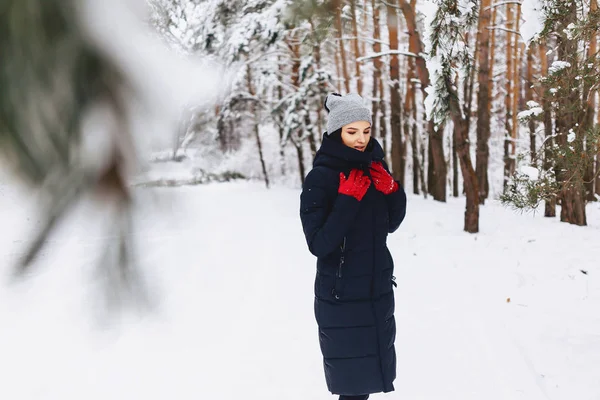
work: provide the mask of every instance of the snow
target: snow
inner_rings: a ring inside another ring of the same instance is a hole
[[[520,32],[526,46],[528,46],[532,40],[535,40],[537,36],[543,29],[543,21],[542,6],[540,0],[523,0],[521,7],[523,21],[520,26]]]
[[[533,116],[538,116],[542,114],[543,114],[543,109],[540,107],[534,107],[530,109],[522,111],[518,113],[518,118],[520,119],[524,119]]]
[[[571,129],[570,128],[569,133],[567,136],[567,140],[570,144],[571,143],[576,140],[576,133]]]
[[[537,168],[530,166],[522,165],[524,166],[520,166],[519,171],[520,169],[521,174],[526,175],[529,179],[533,181],[537,181],[539,178],[540,172]]]
[[[291,188],[264,189],[262,183],[242,182],[178,188],[136,191],[139,200],[146,200],[138,211],[136,238],[142,252],[139,260],[151,285],[156,306],[153,312],[139,315],[130,311],[110,320],[103,313],[93,275],[95,250],[108,237],[102,229],[104,216],[90,211],[89,203],[80,206],[43,251],[32,276],[22,283],[9,283],[8,274],[30,232],[38,223],[31,195],[0,180],[0,216],[5,227],[0,235],[0,355],[0,398],[25,400],[42,399],[257,399],[276,400],[334,399],[326,390],[313,311],[314,258],[307,250],[298,216],[299,189]],[[406,223],[388,240],[396,265],[397,283],[396,298],[398,373],[394,394],[374,395],[372,399],[541,400],[597,400],[600,389],[600,264],[600,205],[588,205],[588,227],[576,227],[536,214],[516,214],[491,201],[481,208],[481,234],[472,235],[462,232],[465,199],[451,199],[445,204],[410,195]]]
[[[549,73],[550,75],[555,74],[559,72],[564,69],[571,67],[571,63],[564,61],[554,61],[550,67],[549,68]]]

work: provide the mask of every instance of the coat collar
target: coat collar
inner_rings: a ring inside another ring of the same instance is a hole
[[[329,138],[328,135],[324,135],[321,147],[316,154],[313,166],[324,166],[340,170],[355,168],[366,170],[368,169],[372,161],[381,161],[384,155],[383,150],[378,142],[375,138],[371,137],[366,151],[361,152]]]

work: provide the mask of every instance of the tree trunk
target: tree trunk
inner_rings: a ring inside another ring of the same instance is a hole
[[[459,175],[458,170],[459,166],[457,149],[456,142],[456,135],[453,134],[452,139],[452,157],[453,181],[452,179],[453,185],[453,197],[458,198],[459,196]]]
[[[263,174],[265,183],[267,188],[270,186],[268,174],[263,154],[262,144],[259,133],[259,124],[257,120],[255,107],[254,103],[251,108],[251,113],[255,116],[254,127],[254,132]],[[253,86],[252,76],[252,72],[249,63],[247,66],[247,81],[248,91],[252,96],[256,96],[255,90]]]
[[[464,225],[464,230],[470,233],[477,233],[479,230],[479,197],[478,180],[472,164],[469,148],[469,133],[467,129],[466,121],[463,117],[458,98],[453,82],[447,80],[446,87],[450,94],[450,104],[449,102],[450,113],[454,126],[454,135],[456,143],[456,147],[461,169],[466,197],[466,207]]]
[[[338,42],[340,53],[341,65],[344,82],[346,93],[350,93],[351,91],[350,80],[346,60],[346,53],[344,43],[342,39],[343,35],[342,16],[341,12],[342,6],[342,0],[333,0],[333,4],[335,8],[335,26],[337,34]]]
[[[491,12],[490,5],[492,0],[482,0],[481,4],[479,26],[480,36],[478,57],[479,59],[478,82],[477,113],[476,132],[477,132],[476,173],[478,180],[480,205],[484,203],[489,194],[489,180],[488,176],[489,156],[489,144],[491,124],[490,73],[490,42],[490,30],[487,28],[490,26]]]
[[[404,186],[405,176],[405,167],[403,158],[404,150],[404,143],[401,126],[402,128],[401,115],[402,111],[400,93],[400,79],[399,60],[398,55],[391,55],[390,68],[390,78],[392,84],[390,90],[390,111],[391,115],[390,119],[391,131],[391,146],[392,172],[394,179],[398,181]],[[390,43],[390,50],[398,50],[398,20],[395,5],[387,3],[389,43]]]
[[[367,10],[368,10],[368,0],[363,0],[363,10],[362,12],[363,16],[362,25],[362,29],[364,29],[368,26],[369,14]],[[361,49],[361,54],[366,54],[366,42],[367,41],[363,40],[361,42],[361,46],[360,51]]]
[[[599,198],[600,196],[600,144],[598,147],[598,151],[596,155],[595,170],[595,177],[596,175],[595,182],[595,193]]]
[[[419,158],[419,145],[417,125],[417,114],[416,95],[413,87],[412,96],[412,140],[413,144],[412,148],[413,156],[413,175],[416,175],[413,179],[413,184],[415,185],[416,189],[413,190],[414,194],[419,194],[419,189],[420,179],[422,179],[423,175],[421,168],[422,164]]]
[[[594,127],[596,106],[595,100],[596,90],[591,88],[591,83],[586,81],[584,84],[583,100],[587,99],[586,104],[585,116],[584,120],[585,132],[591,131]],[[586,200],[591,202],[596,200],[595,175],[595,163],[593,157],[588,160],[588,162],[586,166],[584,178],[586,195]],[[592,35],[587,52],[587,59],[592,60],[596,56],[597,46],[596,35]],[[594,148],[600,146],[600,143],[594,143],[590,138],[586,138],[586,147]],[[596,0],[591,0],[590,5],[590,12],[597,12],[598,8]]]
[[[360,67],[361,63],[357,59],[362,55],[359,48],[358,31],[358,27],[356,9],[356,0],[350,0],[350,4],[352,20],[352,26],[354,38],[353,43],[354,47],[355,65],[355,77],[356,81],[357,93],[362,96],[363,86]]]
[[[488,95],[489,93],[490,100],[487,104],[487,112],[491,120],[491,113],[492,101],[494,90],[494,68],[495,64],[496,42],[496,31],[495,29],[491,31],[490,47],[489,66]],[[490,25],[495,26],[497,19],[497,11],[498,7],[494,7],[492,11],[492,17]],[[486,188],[489,197],[489,178],[488,180],[488,184]],[[491,133],[491,127],[490,129],[490,135]]]
[[[561,186],[560,196],[561,212],[560,221],[582,226],[586,225],[585,194],[585,188],[583,184],[583,177],[580,171],[567,171],[563,161],[558,161],[557,166],[557,172],[558,181]],[[568,95],[558,99],[556,122],[557,132],[557,144],[564,149],[567,145],[567,135],[571,129],[575,130],[577,137],[576,141],[572,144],[575,148],[575,153],[582,154],[581,137],[584,133],[583,129],[577,128],[576,124],[581,122],[583,104],[581,104],[581,93],[573,88]],[[569,11],[562,21],[563,26],[558,29],[558,56],[560,60],[564,60],[570,63],[573,70],[578,68],[577,42],[573,39],[568,38],[564,30],[569,24],[577,22],[577,12],[576,3],[571,3]]]
[[[293,141],[295,147],[296,147],[298,158],[298,164],[301,183],[302,184],[304,184],[306,173],[305,174],[304,161],[304,156],[303,152],[302,143],[297,143]]]
[[[425,198],[427,198],[428,194],[427,186],[425,176],[425,159],[426,161],[425,152],[426,144],[424,140],[427,137],[423,136],[424,139],[419,140],[420,146],[420,155],[421,153],[420,162],[420,178],[422,187],[421,189]],[[416,111],[417,113],[416,106],[414,111],[415,115],[415,122],[416,120]],[[414,129],[417,129],[416,124]],[[423,120],[427,120],[424,117]],[[426,142],[429,143],[429,141]]]
[[[505,110],[505,130],[504,153],[504,169],[503,188],[506,190],[508,182],[514,171],[514,160],[511,156],[514,143],[511,139],[513,134],[512,123],[512,119],[513,101],[512,103],[513,90],[512,86],[514,81],[513,55],[513,32],[514,28],[513,5],[509,3],[506,6],[506,26],[507,30],[506,35],[506,61],[507,71],[505,83],[506,83]]]
[[[428,165],[427,184],[429,192],[436,201],[446,202],[446,189],[447,167],[444,153],[443,142],[443,126],[436,130],[433,121],[427,122],[427,133],[429,138],[428,149]],[[422,97],[424,101],[427,95],[425,90],[430,84],[430,78],[425,59],[421,55],[423,52],[423,46],[420,34],[417,26],[415,8],[416,0],[411,0],[411,3],[405,0],[398,0],[401,9],[407,26],[407,31],[409,39],[409,51],[419,56],[415,58],[416,71],[421,84]]]
[[[413,81],[414,75],[414,63],[411,57],[407,61],[407,67],[406,82],[407,90],[404,102],[404,135],[411,144],[412,160],[413,182],[413,193],[417,195],[419,194],[419,175],[418,144],[416,140],[416,130],[414,129],[416,122],[412,116],[413,114],[411,110],[414,110],[415,106],[415,89]]]
[[[520,35],[514,34],[513,55],[513,71],[512,75],[513,81],[512,106],[511,117],[512,115],[511,132],[511,152],[510,156],[512,169],[510,173],[514,174],[516,167],[516,152],[517,142],[519,138],[519,132],[518,113],[520,96],[521,78],[520,70],[521,68],[521,48],[522,44],[519,39]],[[518,33],[520,30],[521,8],[521,4],[517,4],[517,14],[515,20],[515,29]]]
[[[380,103],[383,102],[383,92],[379,92],[379,100],[378,97],[378,90],[381,83],[382,69],[382,63],[380,57],[373,57],[373,73],[372,102],[372,117],[373,121],[372,130],[373,134],[377,137],[382,137],[382,132],[378,120],[378,112],[380,108]],[[376,0],[371,0],[371,3],[373,11],[372,15],[373,19],[373,34],[374,38],[373,47],[373,52],[377,54],[381,52],[381,45],[380,41],[381,37],[380,28],[380,11],[379,6],[376,2]]]
[[[474,63],[471,70],[469,75],[465,77],[463,84],[463,92],[464,96],[463,111],[467,125],[467,131],[470,133],[472,110],[472,102],[474,86],[475,73],[478,65],[478,59],[474,57]],[[474,45],[473,46],[474,50],[474,54],[478,54],[479,42],[479,32],[476,36]],[[468,31],[466,34],[466,42],[470,47],[470,36]]]
[[[321,42],[317,40],[318,34],[316,31],[314,24],[312,20],[310,20],[311,30],[311,34],[313,38],[313,55],[314,57],[316,70],[321,70]],[[320,138],[323,131],[323,122],[322,115],[323,109],[322,104],[324,104],[324,97],[321,95],[319,95],[319,102],[318,107],[316,111],[317,115],[317,134],[316,139]],[[324,93],[327,88],[327,83],[321,82],[319,85],[320,93]],[[318,147],[322,143],[318,139]]]
[[[534,64],[533,53],[535,49],[535,45],[532,43],[529,47],[527,53],[527,72],[526,79],[525,96],[527,102],[533,101],[534,92],[532,87],[534,83],[534,79],[533,66]],[[537,166],[536,143],[536,124],[534,118],[530,118],[528,125],[530,137],[530,162],[533,167]]]
[[[600,197],[600,143],[597,143],[597,149],[595,167],[595,187],[594,191],[597,196]],[[596,124],[600,126],[600,111],[597,110],[597,103],[595,103],[593,108],[596,112],[597,117]],[[594,34],[592,39],[591,44],[593,44],[595,50],[597,51],[597,42],[598,36]],[[598,10],[598,4],[597,0],[592,0],[591,4],[594,8],[594,10]],[[599,103],[600,101],[600,92],[596,91],[593,97],[599,96]]]
[[[379,119],[379,123],[381,135],[383,149],[386,160],[388,160],[388,152],[387,129],[387,123],[386,103],[384,97],[384,81],[383,77],[380,77],[379,82],[379,90],[380,96],[379,107],[380,105],[379,112],[380,117]]]
[[[284,125],[284,117],[283,113],[278,113],[279,131],[279,151],[281,173],[284,177],[286,173],[285,162],[285,149],[284,136],[285,132]],[[278,84],[277,91],[277,97],[279,102],[281,102],[283,98],[283,86]],[[283,65],[279,56],[278,55],[279,70],[281,77],[285,76],[285,73]]]
[[[553,130],[551,107],[546,94],[542,94],[542,99],[544,133],[545,137],[544,142],[544,153],[543,168],[548,174],[553,169],[552,152],[551,150],[555,143],[553,136]],[[548,72],[547,45],[542,41],[539,46],[539,54],[541,62],[541,75],[547,76]],[[545,200],[545,217],[551,218],[556,216],[556,198]]]
[[[340,86],[340,82],[342,75],[341,68],[340,63],[341,65],[339,54],[339,49],[337,46],[334,52],[335,66],[336,64],[336,71],[335,86],[337,90],[337,92],[341,92]]]
[[[301,65],[301,48],[299,42],[288,43],[288,47],[291,49],[293,57],[292,72],[292,83],[296,90],[300,89],[301,83],[300,71]],[[312,158],[314,160],[317,150],[315,135],[310,118],[308,106],[305,100],[301,104],[304,114],[304,125],[308,131],[306,135],[308,139]]]

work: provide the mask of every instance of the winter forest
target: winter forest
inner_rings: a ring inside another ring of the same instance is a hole
[[[443,202],[450,196],[466,196],[465,231],[478,232],[478,208],[489,198],[501,198],[505,204],[521,209],[532,209],[544,203],[546,217],[555,217],[557,203],[561,221],[586,226],[585,206],[600,194],[600,159],[598,155],[598,18],[596,1],[584,2],[544,1],[460,2],[339,0],[331,1],[152,1],[154,26],[175,47],[186,53],[198,53],[240,66],[227,97],[210,109],[190,109],[176,153],[202,145],[205,152],[217,152],[225,157],[242,154],[245,168],[228,172],[262,178],[267,185],[284,177],[301,182],[310,167],[324,131],[324,99],[328,92],[358,93],[372,103],[374,136],[381,140],[396,179],[412,192]],[[263,142],[276,143],[279,152],[265,151]]]
[[[328,113],[323,104],[330,93],[359,94],[372,114],[371,136],[381,143],[391,175],[407,192],[406,215],[400,227],[385,238],[393,273],[389,286],[394,296],[397,375],[393,393],[373,393],[369,400],[600,400],[600,52],[600,11],[595,0],[0,0],[0,337],[0,399],[22,400],[47,399],[180,399],[333,400],[327,389],[319,332],[315,319],[315,258],[301,225],[301,194],[327,130]],[[341,283],[346,239],[344,235],[336,284]]]

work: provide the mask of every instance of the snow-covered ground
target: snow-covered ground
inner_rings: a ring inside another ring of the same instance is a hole
[[[0,399],[15,400],[199,399],[322,400],[334,398],[326,391],[313,312],[314,259],[306,247],[298,215],[299,190],[288,188],[264,189],[261,183],[238,182],[202,186],[158,189],[152,197],[147,189],[137,190],[148,201],[140,211],[136,235],[156,306],[154,312],[138,315],[130,312],[111,322],[103,318],[98,285],[94,275],[95,249],[106,239],[102,227],[107,220],[81,206],[44,251],[29,281],[9,283],[9,272],[31,230],[38,224],[31,199],[10,186],[0,186],[0,285]],[[406,222],[388,241],[396,263],[398,377],[394,394],[374,395],[372,399],[539,400],[600,400],[600,204],[589,205],[588,227],[576,227],[530,214],[520,215],[492,203],[481,208],[481,234],[462,233],[463,198],[442,204],[410,195]]]

